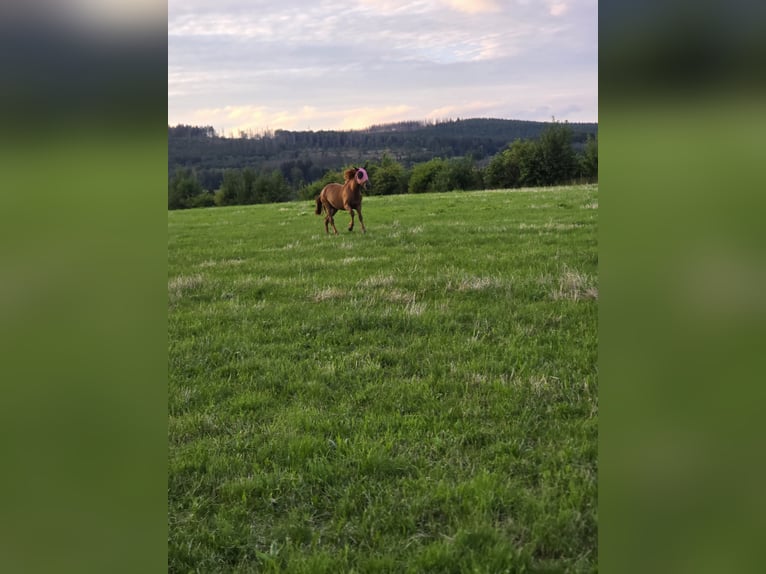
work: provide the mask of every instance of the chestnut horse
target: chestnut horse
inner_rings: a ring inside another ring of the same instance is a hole
[[[366,233],[361,210],[362,204],[362,197],[361,193],[362,187],[367,188],[368,176],[364,168],[349,168],[344,172],[345,184],[331,183],[325,186],[316,198],[316,214],[320,215],[325,212],[324,222],[326,231],[329,235],[329,224],[333,227],[335,234],[339,234],[334,222],[334,216],[337,211],[344,210],[349,212],[351,219],[348,230],[352,232],[354,225],[354,210],[357,211],[362,230]]]

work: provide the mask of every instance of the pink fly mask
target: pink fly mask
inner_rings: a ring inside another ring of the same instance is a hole
[[[361,185],[369,180],[368,175],[365,169],[360,167],[361,168],[357,168],[357,171],[355,176],[357,183]]]

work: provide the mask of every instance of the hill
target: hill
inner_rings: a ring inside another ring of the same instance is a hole
[[[168,127],[168,166],[170,175],[178,168],[193,168],[206,189],[217,189],[223,170],[233,168],[278,169],[287,175],[292,170],[299,170],[304,181],[316,181],[329,169],[336,169],[351,162],[376,159],[388,154],[406,167],[437,157],[447,158],[470,155],[479,162],[488,159],[516,139],[536,139],[551,122],[542,122],[504,119],[475,118],[450,120],[441,122],[404,122],[376,125],[360,130],[340,130],[301,131],[279,130],[260,133],[240,133],[238,137],[224,137],[209,126],[178,125]],[[597,135],[597,123],[570,123],[575,148],[582,146],[589,134]]]

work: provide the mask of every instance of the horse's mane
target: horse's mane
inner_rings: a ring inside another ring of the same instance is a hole
[[[345,180],[348,181],[353,179],[356,173],[357,169],[355,168],[351,168],[346,170],[345,169],[344,176]]]

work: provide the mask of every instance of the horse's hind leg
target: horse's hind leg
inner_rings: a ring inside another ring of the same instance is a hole
[[[325,205],[326,215],[324,221],[325,225],[326,233],[329,234],[329,225],[332,225],[335,234],[338,234],[337,228],[335,226],[334,219],[334,215],[337,210],[328,204],[329,205]]]
[[[325,214],[324,221],[325,226],[326,234],[329,234],[329,230],[328,227],[330,215],[329,214],[329,209],[327,205],[323,204],[323,209]]]
[[[338,232],[334,222],[334,215],[337,211],[335,208],[328,206],[328,214],[325,220],[325,225],[328,234],[329,230],[327,228],[329,222],[330,226],[331,224],[334,231],[334,234],[338,235]]]

